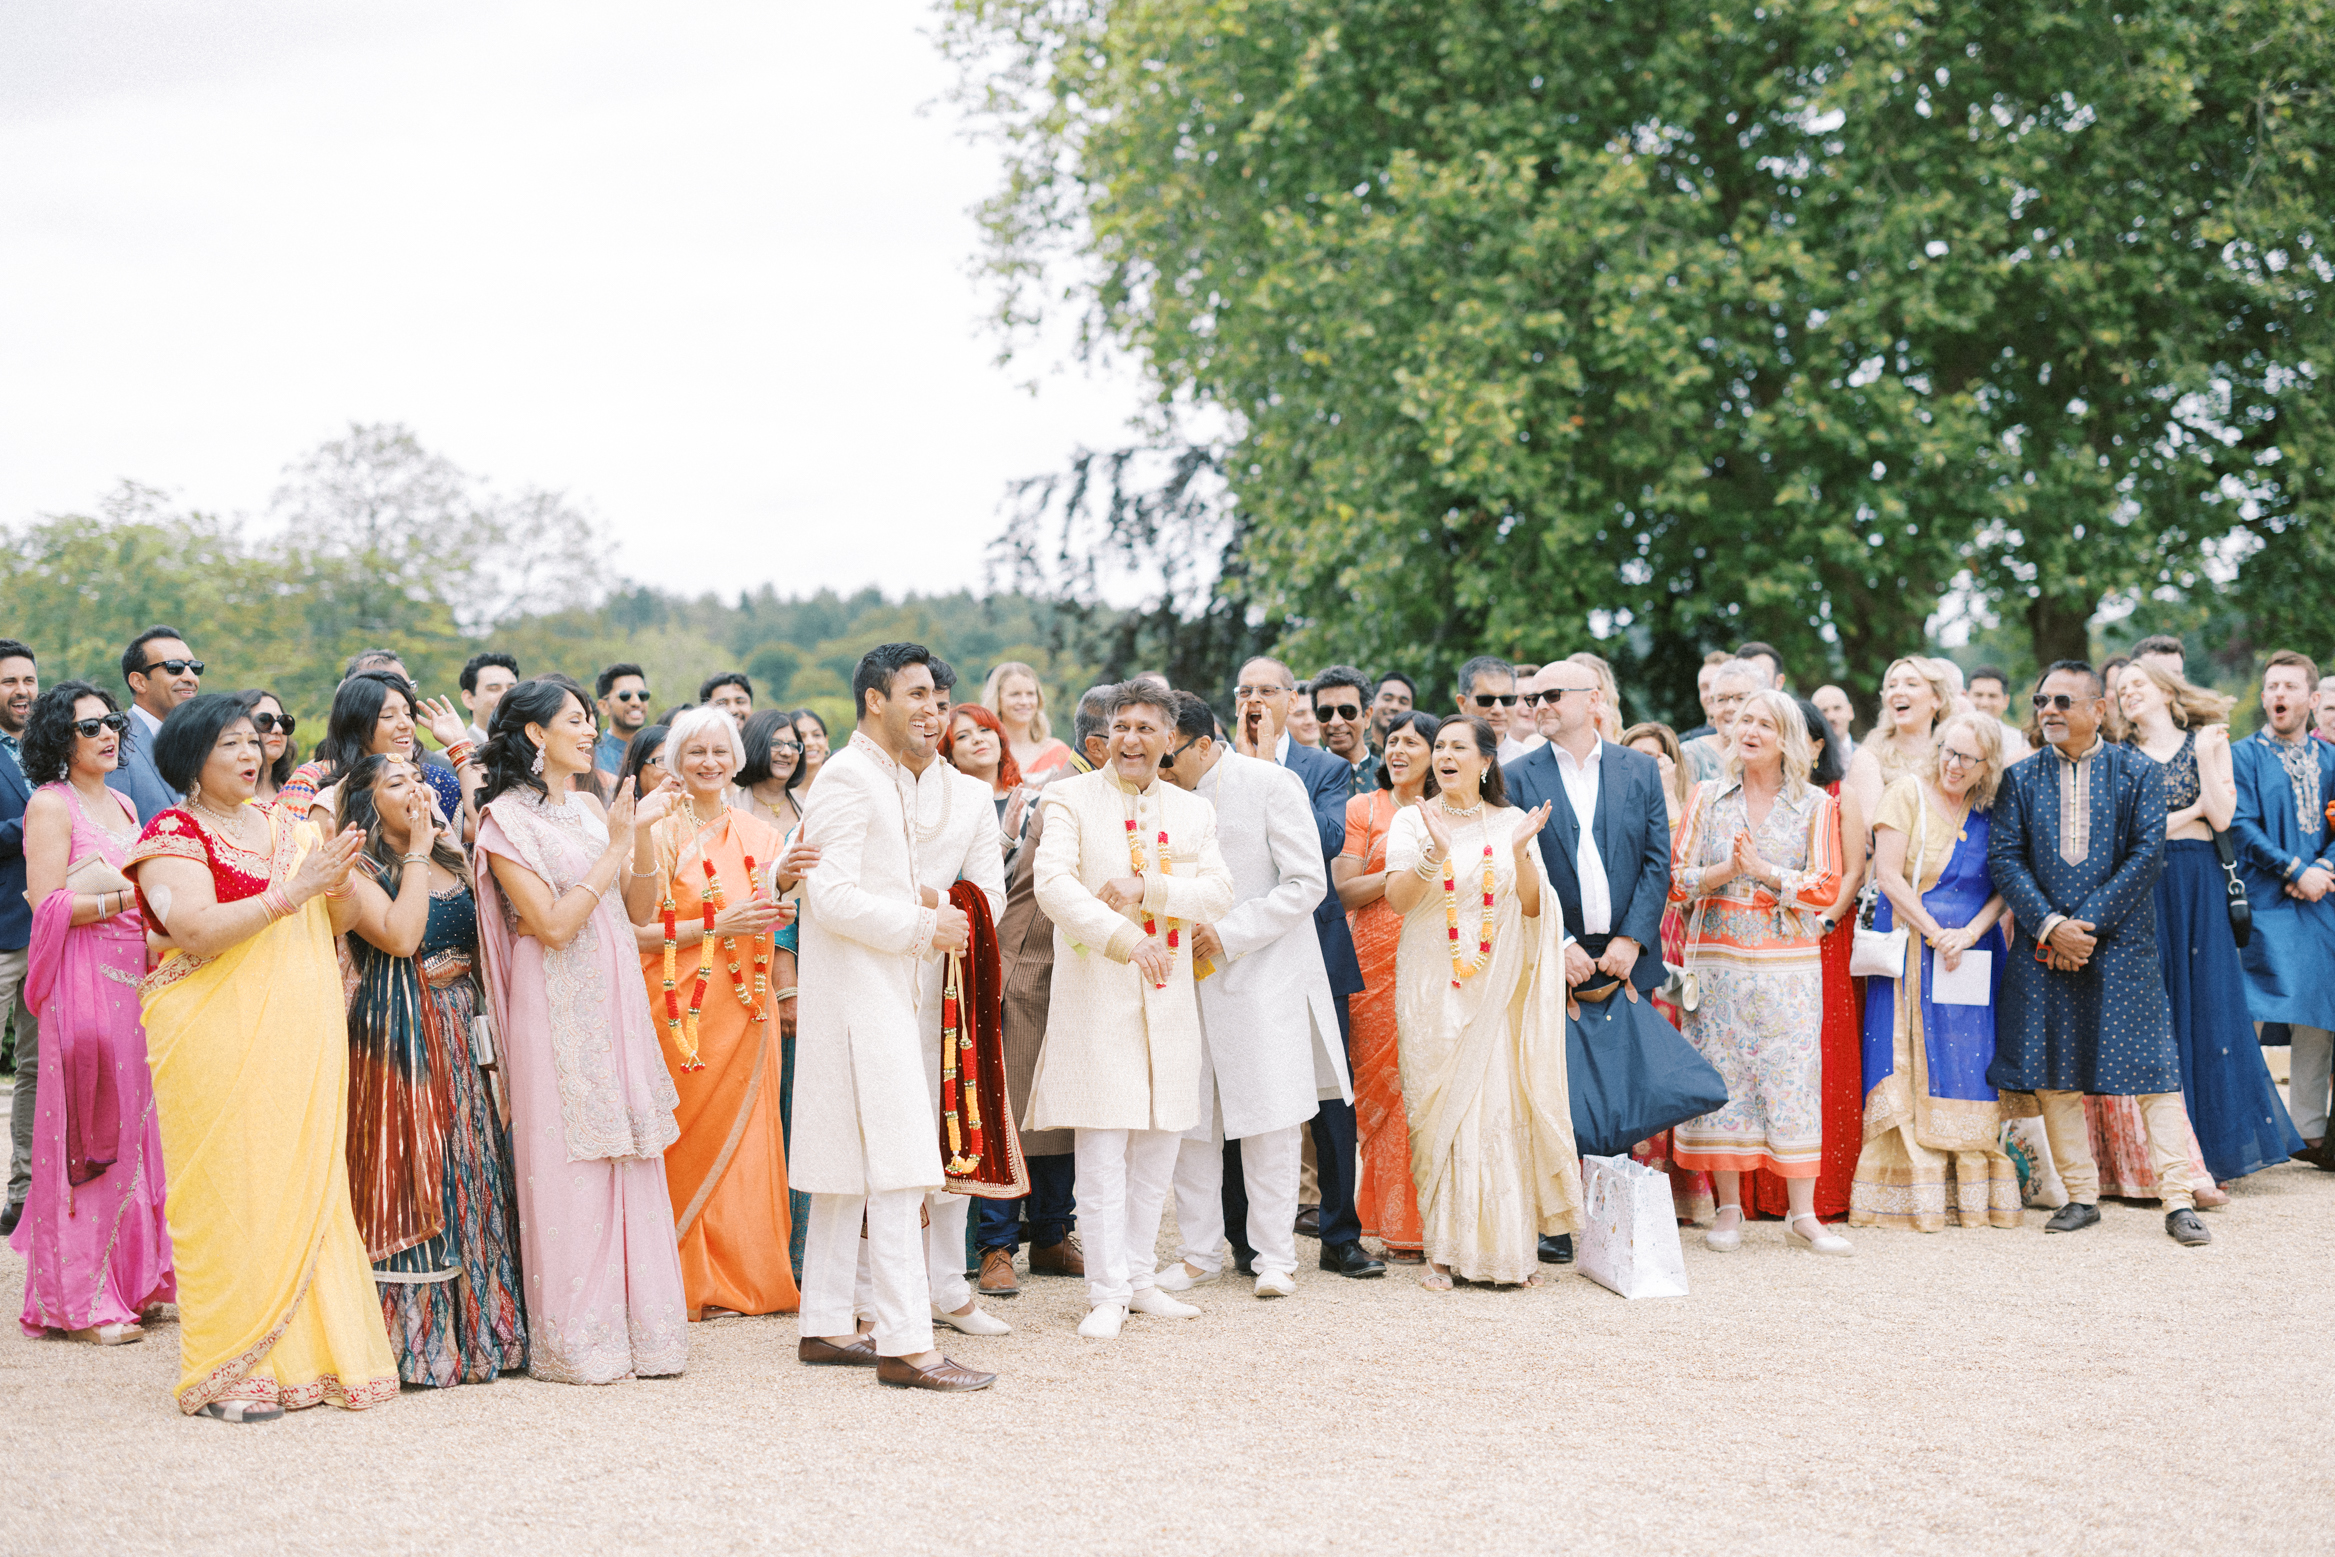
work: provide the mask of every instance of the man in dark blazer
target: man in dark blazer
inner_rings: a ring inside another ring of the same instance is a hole
[[[1668,896],[1670,836],[1659,768],[1651,757],[1601,739],[1598,728],[1602,696],[1598,675],[1586,666],[1562,659],[1540,669],[1524,697],[1547,743],[1502,767],[1509,803],[1527,811],[1547,802],[1552,809],[1538,844],[1573,943],[1567,947],[1567,983],[1592,1002],[1618,993],[1633,1001],[1651,993],[1664,979],[1659,927]],[[1573,1259],[1569,1234],[1540,1239],[1542,1260],[1562,1264]]]
[[[27,882],[23,845],[23,818],[32,790],[20,763],[20,744],[39,685],[33,649],[13,639],[0,639],[0,1023],[13,1027],[15,1052],[15,1090],[11,1115],[11,1158],[4,1210],[0,1210],[0,1236],[14,1230],[29,1191],[35,1089],[38,1071],[38,1032],[24,994],[32,916],[25,894]]]
[[[1236,687],[1232,745],[1237,752],[1287,766],[1305,784],[1322,845],[1325,870],[1343,850],[1351,767],[1333,754],[1291,741],[1285,727],[1297,680],[1287,665],[1262,656],[1243,665]],[[1386,1266],[1363,1250],[1356,1198],[1356,1134],[1352,1103],[1330,1098],[1311,1123],[1321,1197],[1319,1214],[1320,1268],[1351,1277],[1383,1276]],[[1341,1040],[1350,1054],[1350,996],[1362,992],[1363,982],[1348,923],[1333,882],[1315,911],[1315,925],[1338,1016]],[[1250,1265],[1244,1237],[1232,1238],[1238,1266],[1246,1274]],[[1228,1237],[1246,1221],[1227,1214]],[[1236,1183],[1238,1172],[1227,1172],[1228,1187]]]
[[[157,625],[142,632],[124,651],[120,667],[132,698],[131,725],[118,768],[106,778],[108,785],[129,799],[142,827],[162,811],[178,804],[179,796],[160,775],[152,757],[155,740],[170,711],[199,693],[204,666],[174,627]]]

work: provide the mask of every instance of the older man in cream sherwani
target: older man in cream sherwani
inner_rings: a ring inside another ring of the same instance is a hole
[[[1110,696],[1106,762],[1095,772],[1049,784],[1040,797],[1046,820],[1035,868],[1035,896],[1055,928],[1056,946],[1048,1032],[1037,1062],[1025,1129],[1073,1129],[1077,1204],[1091,1302],[1080,1335],[1115,1339],[1129,1311],[1187,1319],[1199,1311],[1157,1289],[1154,1276],[1156,1236],[1182,1133],[1197,1123],[1201,1044],[1189,938],[1191,924],[1218,921],[1233,903],[1233,882],[1218,846],[1212,807],[1159,778],[1173,723],[1168,692],[1153,682],[1130,682]]]
[[[860,722],[846,747],[829,760],[805,809],[801,838],[821,851],[805,882],[800,951],[795,1128],[789,1157],[792,1186],[811,1195],[797,1355],[808,1364],[874,1365],[884,1383],[944,1391],[985,1388],[995,1376],[962,1368],[934,1350],[924,1220],[926,1195],[944,1185],[931,1082],[937,1066],[938,1000],[927,1000],[926,962],[969,943],[969,917],[944,899],[950,881],[925,881],[917,837],[918,817],[938,814],[957,774],[932,759],[939,704],[927,650],[905,643],[881,645],[864,656],[853,677]],[[961,1273],[962,1211],[958,1212],[959,1251],[948,1255]],[[860,1314],[872,1310],[872,1334],[860,1330]]]

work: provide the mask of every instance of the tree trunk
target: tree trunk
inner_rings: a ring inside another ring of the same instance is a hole
[[[2026,613],[2033,652],[2039,673],[2058,660],[2090,661],[2089,621],[2097,603],[2084,597],[2044,595],[2031,602]]]

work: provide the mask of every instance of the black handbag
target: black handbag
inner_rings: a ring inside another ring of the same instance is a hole
[[[2217,829],[2213,834],[2213,844],[2224,875],[2227,913],[2235,944],[2242,949],[2250,942],[2252,923],[2250,903],[2237,867],[2234,845],[2229,832]]]

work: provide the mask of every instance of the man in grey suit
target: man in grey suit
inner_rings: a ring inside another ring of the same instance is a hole
[[[1603,693],[1596,672],[1566,659],[1544,666],[1531,683],[1538,728],[1548,743],[1502,767],[1511,803],[1527,811],[1545,802],[1553,807],[1538,844],[1573,943],[1566,947],[1566,981],[1584,1000],[1643,998],[1662,983],[1666,972],[1659,952],[1661,920],[1668,896],[1670,835],[1659,767],[1650,756],[1600,739],[1597,722]],[[1571,1262],[1571,1236],[1543,1237],[1540,1258],[1553,1263]]]
[[[179,796],[160,776],[151,753],[162,723],[173,709],[199,694],[204,667],[175,627],[156,625],[139,634],[123,652],[121,670],[132,697],[130,739],[125,742],[121,763],[107,779],[108,785],[129,799],[143,826],[162,811],[178,803]]]
[[[29,1191],[38,1046],[37,1026],[23,994],[31,927],[23,849],[23,818],[32,790],[20,762],[20,744],[39,686],[33,649],[13,639],[0,639],[0,1021],[14,1030],[15,1086],[11,1110],[12,1155],[4,1210],[0,1210],[0,1235],[14,1231]]]

